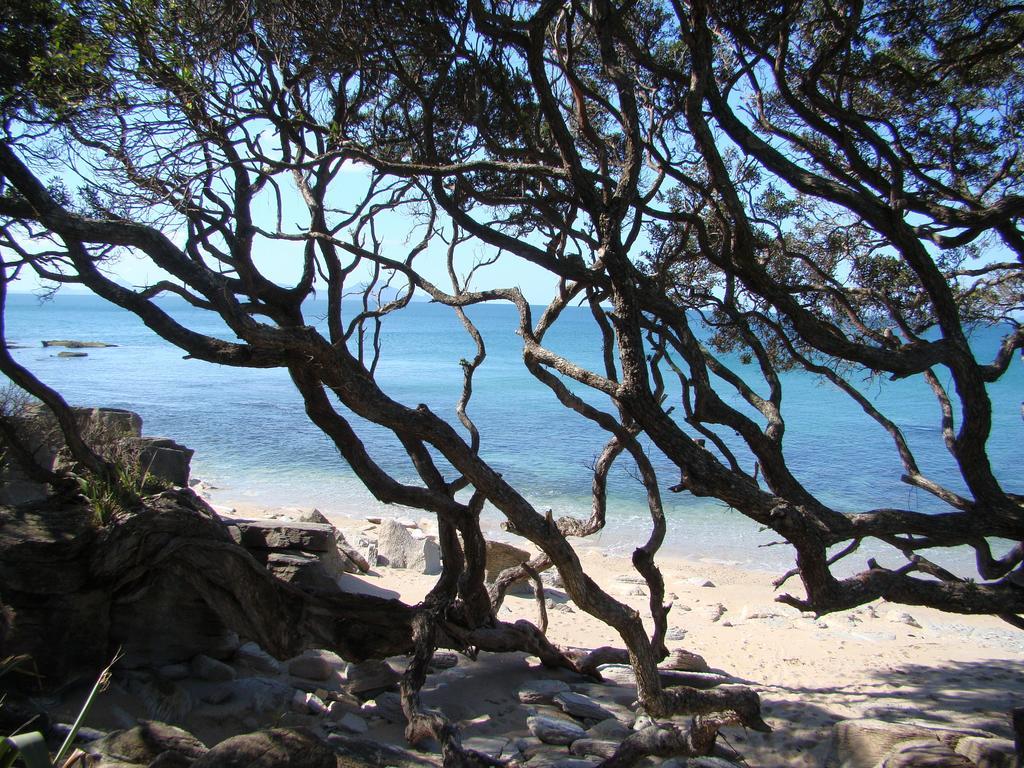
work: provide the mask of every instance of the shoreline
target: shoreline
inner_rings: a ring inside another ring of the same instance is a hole
[[[675,604],[669,616],[668,649],[683,648],[704,657],[711,667],[753,687],[761,696],[766,719],[775,733],[729,732],[728,737],[753,765],[824,766],[834,723],[847,718],[875,718],[900,721],[923,721],[935,726],[979,729],[1012,739],[1009,710],[1024,703],[1024,634],[995,617],[946,614],[928,608],[900,605],[883,601],[819,618],[775,602],[771,581],[780,573],[670,557],[659,557],[668,599]],[[548,589],[548,638],[557,645],[592,648],[621,642],[610,628],[575,607],[564,591]],[[603,552],[600,545],[577,546],[577,551],[588,573],[608,592],[650,618],[647,594],[626,556]],[[375,566],[368,575],[353,577],[343,586],[416,602],[429,590],[437,577]],[[534,596],[508,595],[499,615],[501,620],[538,619]],[[215,488],[209,501],[217,507],[232,506],[239,516],[293,511],[234,501]],[[364,517],[345,517],[327,515],[348,538],[369,525]],[[794,591],[800,586],[793,581],[785,586]]]

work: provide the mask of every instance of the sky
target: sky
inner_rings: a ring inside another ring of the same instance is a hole
[[[550,272],[516,257],[506,254],[495,263],[479,270],[474,277],[472,288],[518,287],[531,304],[547,304],[556,293],[558,281]],[[255,261],[266,277],[283,285],[293,285],[301,273],[302,247],[300,243],[261,239],[254,248]],[[103,271],[122,285],[135,288],[145,287],[171,277],[145,256],[127,252],[103,266]],[[377,232],[384,246],[385,256],[402,261],[421,235],[411,231],[412,221],[398,213],[385,213],[380,219]],[[444,244],[438,240],[416,259],[417,268],[427,279],[446,290],[452,288],[447,270]],[[369,173],[365,168],[351,167],[338,176],[339,199],[331,202],[339,207],[353,204],[369,181]],[[462,247],[456,262],[460,279],[477,262],[492,257],[495,251],[484,244],[469,242]],[[297,194],[285,197],[281,217],[283,228],[291,232],[299,231],[298,223],[309,217]],[[274,229],[278,218],[275,204],[268,194],[254,206],[255,221],[258,227]],[[31,270],[23,270],[19,279],[9,289],[17,293],[35,293],[49,290],[53,284],[40,280]],[[69,169],[60,175],[69,189],[79,189],[86,181]],[[164,231],[178,246],[184,243],[184,231]],[[88,292],[83,286],[67,285],[60,290],[71,292]],[[346,283],[355,286],[361,281],[357,275]],[[368,269],[361,279],[369,279]]]

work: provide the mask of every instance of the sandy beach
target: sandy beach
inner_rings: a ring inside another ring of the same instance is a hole
[[[752,766],[820,766],[826,764],[833,724],[847,718],[877,718],[983,730],[1011,739],[1009,709],[1024,704],[1024,633],[993,617],[952,615],[925,608],[879,602],[819,619],[774,601],[773,572],[745,570],[722,564],[660,557],[668,598],[674,606],[670,615],[669,650],[681,648],[703,656],[711,667],[753,687],[760,694],[771,735],[728,728],[722,733]],[[476,661],[461,659],[457,668],[427,682],[424,701],[460,721],[467,739],[528,736],[521,708],[514,706],[516,688],[531,676],[560,677],[546,670],[534,670],[538,660],[518,655],[502,658],[483,655]],[[575,607],[563,590],[548,589],[549,639],[560,645],[589,648],[621,644],[611,629]],[[583,544],[577,548],[588,571],[602,587],[649,618],[646,589],[625,557],[604,554],[598,546]],[[436,577],[376,566],[369,575],[344,577],[344,588],[417,602],[431,587]],[[509,595],[500,611],[502,620],[537,619],[537,604],[531,595]],[[213,502],[221,513],[232,510],[240,516],[261,516],[280,512],[249,503],[238,505],[214,493]],[[369,528],[366,518],[331,515],[331,520],[352,541]],[[401,727],[379,722],[368,735],[402,744]],[[785,588],[797,592],[800,582],[792,579]]]

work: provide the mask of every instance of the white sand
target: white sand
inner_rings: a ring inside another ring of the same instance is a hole
[[[674,604],[669,624],[678,639],[668,641],[669,649],[683,648],[703,656],[711,667],[745,681],[760,693],[766,720],[776,730],[769,735],[728,728],[723,735],[755,766],[823,766],[833,722],[846,718],[921,719],[937,725],[982,728],[1010,738],[1008,710],[1024,704],[1024,633],[992,617],[952,615],[925,608],[900,606],[881,602],[817,619],[775,602],[771,582],[778,574],[744,570],[722,565],[659,558],[669,598]],[[461,720],[467,736],[525,735],[521,711],[511,705],[517,685],[531,673],[522,657],[483,657],[477,663],[461,662],[456,682],[425,688],[426,702],[443,707],[453,719]],[[612,630],[575,607],[560,590],[548,594],[563,609],[549,611],[549,639],[558,644],[587,648],[620,643]],[[647,600],[627,559],[605,555],[596,547],[580,546],[579,552],[587,570],[607,592],[637,608],[649,620]],[[410,603],[422,598],[436,578],[380,567],[367,576],[347,580],[348,587],[397,596]],[[538,619],[535,599],[509,595],[500,613],[501,620]],[[351,538],[367,525],[365,519],[331,518]],[[401,741],[401,728],[393,726],[371,735]],[[250,504],[238,511],[244,515],[261,512]],[[793,579],[785,587],[797,593],[800,583]],[[541,676],[559,676],[540,669]]]

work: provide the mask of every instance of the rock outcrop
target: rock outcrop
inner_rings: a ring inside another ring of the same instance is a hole
[[[123,455],[137,462],[141,472],[176,487],[188,486],[192,450],[168,438],[142,436],[143,421],[139,415],[128,410],[109,408],[73,408],[74,413],[83,437],[94,449],[103,454]],[[49,470],[62,468],[61,450],[64,446],[63,436],[52,413],[42,405],[32,405],[21,415],[11,417],[12,425],[39,465]],[[0,504],[13,505],[42,501],[47,496],[47,487],[30,479],[16,463],[6,462],[0,468]]]
[[[0,655],[31,654],[45,686],[59,686],[76,677],[94,678],[120,646],[124,651],[123,668],[158,667],[189,661],[199,653],[220,660],[232,654],[242,639],[254,641],[277,659],[293,658],[307,648],[327,648],[348,659],[390,656],[411,650],[411,609],[397,601],[362,595],[312,593],[280,581],[233,540],[216,514],[190,491],[177,489],[149,498],[140,508],[117,516],[102,528],[94,525],[92,512],[84,503],[62,507],[0,507]]]

